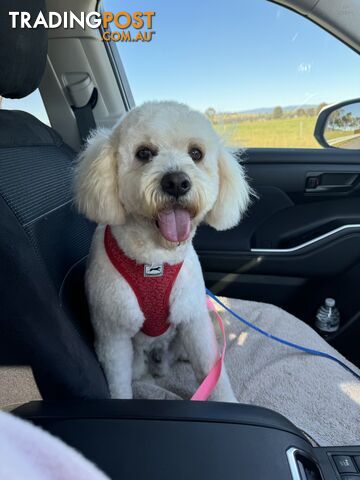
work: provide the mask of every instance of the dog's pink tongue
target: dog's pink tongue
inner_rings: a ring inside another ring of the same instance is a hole
[[[178,242],[185,241],[189,237],[191,225],[191,221],[189,212],[187,210],[179,208],[165,210],[159,213],[158,217],[158,221],[159,229],[163,237],[167,240],[173,242]]]

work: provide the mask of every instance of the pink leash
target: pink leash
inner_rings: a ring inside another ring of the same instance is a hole
[[[224,327],[222,319],[218,312],[216,310],[214,304],[211,299],[207,296],[207,306],[209,310],[214,312],[222,333],[223,339],[223,346],[221,354],[209,373],[202,382],[199,387],[191,398],[191,400],[200,401],[206,401],[209,397],[213,391],[216,386],[222,371],[222,367],[224,360],[226,348],[226,339]]]

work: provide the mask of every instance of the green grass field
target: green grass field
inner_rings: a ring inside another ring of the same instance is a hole
[[[217,132],[224,138],[225,142],[228,146],[239,147],[288,148],[321,148],[314,137],[313,134],[317,116],[304,116],[302,117],[271,119],[259,119],[249,120],[233,123],[215,123],[214,126]]]

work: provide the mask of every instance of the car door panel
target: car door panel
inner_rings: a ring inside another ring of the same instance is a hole
[[[305,244],[309,244],[309,248],[315,248],[324,241],[331,240],[331,237],[345,236],[352,231],[360,228],[360,197],[346,199],[339,201],[335,200],[320,202],[314,202],[292,206],[275,213],[265,220],[255,232],[250,242],[252,251],[264,252],[268,249],[286,253],[295,253],[305,249]]]
[[[326,296],[335,296],[343,314],[349,318],[360,309],[360,300],[354,290],[355,286],[348,280],[360,263],[360,152],[335,149],[303,150],[284,149],[280,150],[250,149],[242,155],[249,181],[258,195],[240,225],[226,232],[218,232],[206,226],[200,227],[194,242],[202,264],[206,283],[218,294],[251,300],[273,303],[297,315],[309,323],[313,322],[317,309]],[[309,177],[319,176],[319,184],[309,184]],[[347,292],[341,289],[347,283]]]

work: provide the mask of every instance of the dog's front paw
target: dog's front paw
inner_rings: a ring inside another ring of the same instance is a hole
[[[213,392],[210,398],[210,400],[219,402],[238,403],[238,401],[235,396],[233,392],[231,387],[227,385],[219,385],[219,383]]]
[[[234,403],[239,403],[235,396],[233,394],[229,395],[217,395],[213,394],[210,398],[211,401],[221,402]]]
[[[131,399],[133,398],[133,394],[131,386],[125,385],[116,385],[109,383],[110,397],[113,399]]]
[[[234,394],[232,393],[229,394],[224,396],[223,396],[220,401],[225,402],[234,403],[238,403],[238,401]]]

